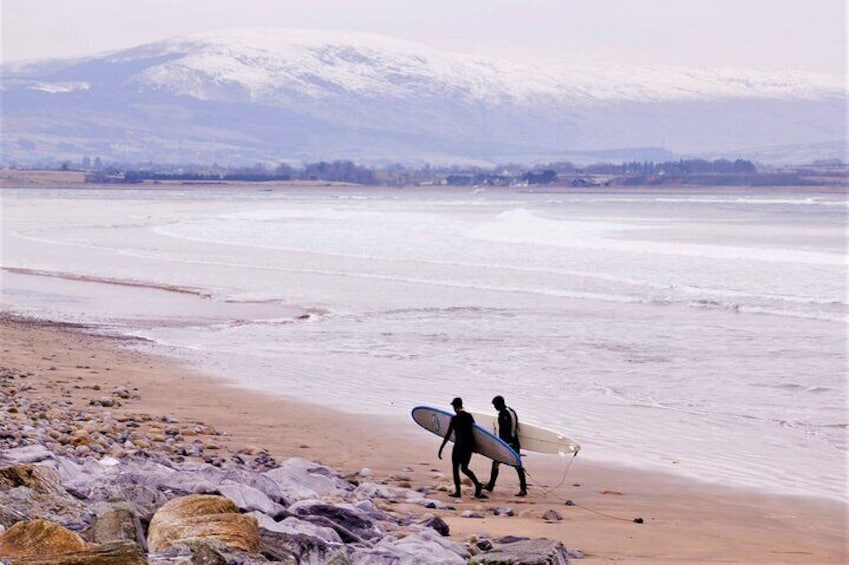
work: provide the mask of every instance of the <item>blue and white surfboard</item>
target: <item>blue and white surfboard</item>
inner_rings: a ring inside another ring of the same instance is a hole
[[[495,461],[520,468],[522,464],[520,456],[511,446],[485,428],[475,423],[473,432],[476,443],[476,452]],[[449,426],[453,414],[445,410],[426,406],[417,406],[411,410],[412,419],[422,427],[440,437],[444,438]],[[454,441],[453,433],[449,440]]]

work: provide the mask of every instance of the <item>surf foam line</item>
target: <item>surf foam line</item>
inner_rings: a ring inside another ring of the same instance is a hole
[[[195,237],[173,232],[165,226],[158,226],[152,230],[158,234],[179,239],[183,239],[196,242],[264,249],[294,253],[376,261],[384,261],[388,263],[405,263],[412,262],[419,264],[480,269],[499,269],[524,273],[553,274],[579,277],[636,286],[644,286],[664,290],[671,286],[667,283],[659,283],[628,278],[603,275],[586,271],[532,267],[524,267],[504,264],[455,261],[444,261],[420,258],[388,257],[350,253],[311,250],[293,247],[239,243],[213,238]],[[206,264],[219,264],[217,263],[202,263]]]
[[[165,257],[159,254],[123,249],[114,249],[107,246],[54,240],[15,233],[21,239],[56,245],[103,250],[125,256],[193,265],[206,265],[233,268],[370,279],[498,292],[511,292],[583,300],[594,300],[611,303],[638,304],[677,304],[676,300],[660,302],[623,295],[520,287],[504,287],[409,277],[311,269],[292,268]],[[678,288],[674,285],[616,277],[595,275],[581,271],[446,261],[420,260],[415,262],[443,266],[498,269],[512,271],[573,276],[631,285],[667,290]],[[212,293],[207,290],[163,283],[137,281],[50,271],[19,267],[0,267],[11,272],[43,276],[50,276],[72,280],[148,288],[195,295],[204,298],[213,298]],[[173,233],[163,226],[152,229],[156,233],[178,239],[207,243],[276,250],[298,253],[401,263],[414,261],[406,258],[386,258],[364,255],[314,251],[287,247],[257,245],[227,242],[214,239],[192,237]],[[732,312],[798,318],[841,323],[845,321],[845,316],[839,316],[802,313],[783,309],[755,307],[738,305],[727,310]],[[689,307],[701,308],[695,304],[684,304]],[[804,303],[806,299],[797,299],[791,301]],[[700,288],[699,293],[709,289]],[[719,294],[723,291],[713,291]]]
[[[256,270],[366,279],[441,287],[528,294],[580,300],[592,300],[611,303],[661,305],[682,305],[690,308],[703,309],[711,309],[710,307],[690,300],[676,301],[659,301],[626,295],[508,286],[500,286],[442,280],[356,272],[270,266],[184,259],[165,259],[174,262]],[[734,313],[742,313],[796,318],[841,323],[846,320],[846,316],[799,312],[785,309],[743,305],[723,302],[721,309]],[[612,277],[592,277],[602,280],[654,287],[666,290],[678,288],[674,285],[665,285],[654,283],[630,282]],[[495,266],[507,270],[513,270],[544,273],[571,274],[562,270],[506,267]],[[443,265],[464,267],[483,266],[471,263],[431,262]],[[800,299],[787,301],[803,304],[819,302]],[[152,259],[157,257],[144,254],[137,254],[142,258]],[[721,295],[723,291],[713,291],[717,295]],[[263,302],[275,302],[273,298]],[[821,304],[831,304],[827,300]],[[243,302],[238,300],[228,300],[234,302]],[[583,276],[582,272],[575,275]],[[409,260],[394,260],[399,262]]]
[[[204,298],[211,298],[212,294],[206,290],[190,287],[185,287],[161,283],[149,282],[92,275],[87,275],[55,271],[51,271],[19,267],[10,267],[2,266],[0,270],[10,273],[23,275],[55,278],[85,282],[89,282],[121,286],[152,289],[197,296]]]
[[[497,264],[454,261],[443,261],[414,258],[385,257],[357,254],[308,250],[299,248],[238,243],[212,238],[193,237],[169,231],[165,226],[157,226],[151,230],[159,235],[196,242],[260,249],[266,249],[304,254],[388,262],[389,263],[411,263],[455,267],[497,269],[527,273],[552,274],[579,277],[634,286],[643,286],[660,290],[668,290],[675,286],[670,284],[597,274],[585,271],[577,271],[565,269],[554,269]],[[64,241],[48,238],[25,235],[20,233],[13,233],[16,237],[29,241],[60,246],[76,247],[106,251],[123,256],[202,265],[273,270],[279,270],[283,272],[311,272],[254,265],[172,258],[158,254],[126,249],[117,249],[102,245]],[[628,298],[627,302],[640,302],[640,300]],[[588,299],[593,299],[594,294],[589,293]]]

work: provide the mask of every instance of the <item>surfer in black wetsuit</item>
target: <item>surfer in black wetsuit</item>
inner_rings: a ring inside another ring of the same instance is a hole
[[[450,496],[458,498],[461,496],[460,477],[460,471],[470,478],[474,485],[476,498],[487,498],[482,493],[482,485],[468,466],[476,446],[473,431],[474,419],[472,415],[464,411],[462,399],[456,396],[451,403],[456,415],[451,418],[444,440],[439,448],[438,457],[442,460],[442,450],[454,432],[454,445],[452,451],[452,465],[455,490]]]
[[[519,423],[517,414],[513,409],[507,406],[503,397],[499,395],[492,398],[492,403],[498,412],[498,434],[501,439],[508,444],[515,450],[517,454],[520,453],[520,444],[518,436],[518,429]],[[526,475],[523,466],[516,467],[520,483],[520,491],[515,495],[522,497],[527,495]],[[499,473],[499,462],[493,461],[491,469],[491,475],[488,483],[484,488],[490,492],[494,489],[495,483]]]

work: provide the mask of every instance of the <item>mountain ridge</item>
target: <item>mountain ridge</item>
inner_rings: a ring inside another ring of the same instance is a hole
[[[834,77],[804,73],[774,73],[746,70],[611,66],[494,59],[444,52],[404,40],[368,34],[300,30],[242,29],[185,36],[83,58],[3,65],[4,162],[100,155],[111,159],[185,161],[300,161],[342,157],[360,161],[489,161],[598,151],[652,147],[676,154],[730,154],[742,146],[759,151],[770,146],[798,145],[825,148],[842,138],[846,88]],[[72,128],[57,117],[74,115]]]

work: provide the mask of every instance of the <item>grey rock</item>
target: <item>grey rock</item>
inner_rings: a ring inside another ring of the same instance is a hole
[[[69,457],[60,456],[50,463],[58,474],[63,484],[69,491],[82,493],[81,497],[85,497],[84,493],[94,485],[105,483],[115,480],[122,472],[117,460],[110,457],[106,457],[99,460],[89,459],[80,462]],[[132,472],[132,468],[123,468],[127,472]]]
[[[339,534],[333,528],[321,525],[308,521],[292,517],[288,517],[278,522],[263,514],[254,512],[247,514],[257,518],[259,527],[269,531],[288,534],[296,536],[312,537],[329,544],[342,544],[342,540]]]
[[[209,471],[215,467],[211,466],[209,470],[181,472],[163,476],[157,485],[159,489],[175,495],[204,494],[210,494],[217,491],[219,478]]]
[[[389,522],[400,524],[401,520],[384,512],[377,508],[372,500],[367,499],[357,501],[353,504],[353,508],[362,513],[362,515],[374,521]]]
[[[363,482],[354,489],[353,493],[355,497],[365,500],[382,499],[394,502],[401,502],[411,504],[416,504],[428,508],[448,509],[449,505],[438,500],[427,498],[425,494],[408,488],[397,487],[368,482]]]
[[[422,526],[430,528],[434,530],[441,535],[446,537],[450,535],[450,527],[441,517],[437,516],[433,516],[421,522]]]
[[[531,539],[531,538],[524,536],[518,536],[509,535],[499,538],[498,543],[504,544],[513,543],[520,541],[527,541]]]
[[[469,555],[463,545],[443,537],[431,528],[421,528],[406,535],[394,535],[385,537],[371,548],[354,548],[351,557],[351,564],[356,565],[390,564],[395,565],[460,565],[466,563]]]
[[[583,551],[576,549],[568,549],[567,547],[567,554],[570,559],[580,559],[584,558],[585,555]]]
[[[112,483],[100,483],[91,486],[88,492],[88,500],[93,501],[125,501],[131,504],[136,513],[143,519],[148,520],[154,515],[155,511],[170,499],[167,494],[155,488],[138,483],[138,477],[122,476]]]
[[[53,459],[54,455],[43,445],[27,445],[25,446],[17,447],[3,450],[0,454],[0,459],[5,465],[9,465],[35,463]]]
[[[549,522],[554,522],[562,520],[562,515],[556,511],[552,509],[548,509],[542,516],[543,519]]]
[[[496,543],[492,549],[473,556],[469,561],[469,565],[570,565],[569,557],[567,548],[559,541],[545,538],[527,539],[506,543]]]
[[[321,564],[323,565],[352,565],[349,557],[347,551],[341,550],[336,553],[332,555]]]
[[[237,467],[225,471],[222,481],[231,481],[251,487],[261,492],[274,502],[287,507],[290,503],[283,495],[277,483],[270,478],[253,470]]]
[[[480,539],[474,546],[479,550],[478,553],[481,551],[488,551],[493,548],[493,544],[491,540],[487,539]]]
[[[245,554],[241,552],[227,549],[222,546],[210,543],[210,540],[192,540],[192,543],[182,543],[166,551],[148,554],[148,565],[252,565],[278,563],[277,561],[269,562],[260,556]]]
[[[119,541],[132,541],[139,545],[143,551],[147,550],[145,535],[139,517],[130,503],[125,502],[106,503],[102,502],[94,505],[91,509],[95,515],[90,525],[82,533],[82,537],[88,541],[98,544]]]
[[[190,550],[184,549],[182,550],[170,550],[166,552],[154,553],[147,554],[148,565],[194,565]]]
[[[0,507],[6,508],[0,515],[6,527],[18,521],[18,516],[24,516],[29,519],[40,518],[61,524],[67,524],[85,513],[85,505],[67,492],[61,484],[58,473],[49,467],[38,465],[23,464],[0,469]],[[8,524],[4,521],[12,519]]]
[[[270,559],[285,563],[292,563],[300,565],[321,565],[330,564],[345,565],[349,563],[345,547],[337,543],[330,543],[312,536],[294,533],[278,532],[260,529],[260,553]]]
[[[105,465],[97,461],[89,460],[79,464],[65,458],[58,458],[57,468],[69,490],[79,498],[92,502],[107,501],[125,501],[131,504],[140,517],[148,520],[156,509],[169,499],[167,489],[159,489],[165,477],[177,473],[173,469],[155,462],[124,459],[119,466]]]
[[[18,522],[24,521],[28,519],[28,516],[17,510],[15,510],[6,506],[2,503],[2,496],[0,496],[0,533],[8,527]]]
[[[217,492],[235,502],[240,509],[246,512],[256,511],[273,516],[284,512],[285,508],[271,500],[266,494],[256,488],[227,479],[217,486]]]
[[[195,538],[176,543],[172,549],[178,554],[188,552],[191,556],[193,565],[268,565],[268,560],[258,554],[251,554],[227,546],[217,540],[208,538]]]
[[[121,403],[114,399],[109,397],[103,397],[97,399],[93,399],[89,401],[89,405],[93,406],[110,407],[120,407]]]
[[[339,504],[333,505],[321,503],[294,505],[288,509],[303,519],[331,527],[338,532],[344,541],[354,541],[369,540],[378,536],[382,533],[368,517],[365,513],[352,506]]]
[[[274,481],[278,486],[283,497],[288,500],[295,501],[333,496],[343,497],[352,490],[352,485],[341,477],[338,471],[322,465],[299,458],[291,458],[283,462],[280,467],[267,471],[264,475]]]

